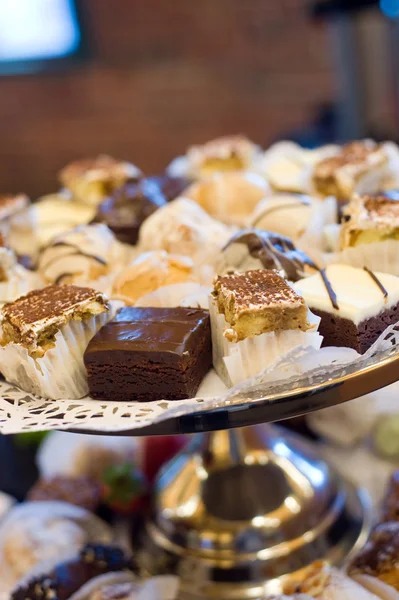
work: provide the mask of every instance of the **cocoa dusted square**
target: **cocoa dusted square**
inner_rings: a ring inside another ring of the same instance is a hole
[[[153,308],[127,307],[120,310],[113,321],[104,326],[91,341],[85,353],[84,360],[86,367],[90,394],[93,398],[114,401],[138,401],[177,400],[195,396],[202,380],[212,365],[211,335],[209,312],[201,309],[181,308]]]

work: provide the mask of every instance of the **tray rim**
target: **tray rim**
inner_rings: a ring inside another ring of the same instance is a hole
[[[342,375],[322,383],[317,383],[280,393],[272,394],[266,398],[259,398],[255,400],[248,398],[237,404],[227,403],[223,406],[170,417],[139,428],[111,431],[88,429],[84,426],[71,428],[64,431],[94,435],[125,436],[140,437],[158,435],[188,434],[249,426],[262,423],[270,423],[300,416],[349,401],[385,387],[399,381],[399,348],[394,353],[392,348],[387,356],[383,357],[375,363],[363,366],[353,372]]]

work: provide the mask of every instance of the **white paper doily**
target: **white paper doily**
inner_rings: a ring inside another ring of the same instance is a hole
[[[176,401],[136,402],[115,402],[98,401],[88,398],[80,400],[46,400],[35,397],[6,382],[0,380],[0,433],[6,434],[50,430],[78,429],[114,433],[141,428],[175,417],[222,407],[243,405],[271,400],[282,394],[288,395],[297,389],[317,385],[326,385],[334,379],[357,371],[399,352],[399,322],[396,325],[389,327],[368,352],[362,356],[347,348],[326,348],[317,351],[313,349],[297,349],[256,377],[228,390],[214,372],[210,372],[204,380],[196,398]]]

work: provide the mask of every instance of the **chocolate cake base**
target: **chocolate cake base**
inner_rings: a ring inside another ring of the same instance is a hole
[[[208,311],[198,309],[176,308],[171,309],[126,307],[119,312],[114,321],[103,327],[91,341],[84,355],[90,394],[93,398],[116,401],[138,401],[177,400],[194,397],[202,380],[211,367],[212,358],[210,322]]]
[[[383,311],[376,316],[363,321],[358,325],[348,319],[340,317],[334,314],[318,310],[310,307],[310,310],[321,319],[318,331],[324,337],[322,346],[334,346],[351,348],[362,354],[367,351],[385,330],[389,326],[394,324],[399,321],[399,303],[392,307]]]

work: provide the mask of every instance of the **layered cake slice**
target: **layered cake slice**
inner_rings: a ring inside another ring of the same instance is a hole
[[[373,193],[382,188],[384,181],[389,177],[389,157],[383,146],[378,144],[371,140],[364,140],[349,143],[343,146],[337,155],[325,159],[316,164],[313,174],[313,184],[316,192],[324,196],[334,196],[340,200],[349,200],[354,192],[363,193],[367,192]]]
[[[208,311],[188,308],[149,308],[127,307],[120,310],[115,319],[100,330],[88,346],[84,357],[91,396],[99,399],[133,401],[178,400],[194,396],[203,378],[211,367],[211,335]]]
[[[82,398],[88,391],[83,360],[83,353],[89,341],[100,327],[112,318],[112,306],[104,295],[90,288],[65,285],[52,285],[40,290],[36,290],[3,307],[0,313],[2,329],[0,341],[0,369],[6,380],[17,385],[26,391],[48,398]]]
[[[392,191],[381,194],[372,196],[368,195],[360,196],[356,196],[347,206],[344,211],[344,221],[341,228],[341,235],[340,244],[342,249],[375,242],[380,242],[390,239],[399,240],[399,191]]]
[[[388,326],[396,323],[399,319],[399,278],[385,273],[375,273],[366,268],[361,269],[346,265],[330,265],[324,270],[294,284],[295,290],[303,296],[311,311],[321,318],[319,330],[324,339],[324,346],[340,346],[352,348],[363,354],[378,338]]]
[[[292,288],[277,271],[263,269],[231,274],[217,277],[210,299],[210,306],[212,333],[214,367],[224,382],[229,386],[259,373],[282,355],[298,346],[316,345],[320,348],[321,339],[317,332],[318,319],[310,314],[303,298],[297,293]]]

